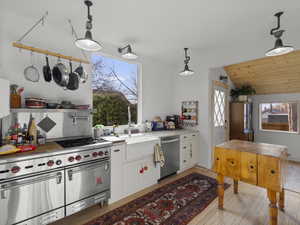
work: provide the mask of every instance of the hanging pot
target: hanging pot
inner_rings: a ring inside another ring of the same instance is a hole
[[[80,62],[80,64],[75,70],[75,72],[79,75],[80,79],[81,82],[84,83],[87,81],[88,77],[88,75],[85,71],[81,64]]]
[[[68,83],[69,77],[69,75],[65,66],[63,63],[61,63],[60,59],[58,59],[58,63],[53,67],[52,73],[53,79],[58,85],[62,87],[66,87]]]
[[[75,72],[73,72],[72,67],[72,62],[70,62],[70,69],[69,80],[67,85],[67,89],[72,90],[77,90],[79,87],[79,75]]]
[[[46,64],[43,68],[43,72],[44,78],[46,82],[51,82],[52,78],[52,74],[51,69],[49,65],[48,55],[47,57],[46,55]]]

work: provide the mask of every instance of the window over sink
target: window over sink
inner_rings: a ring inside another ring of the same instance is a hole
[[[261,103],[259,106],[260,126],[260,130],[275,131],[293,133],[297,133],[299,132],[298,113],[299,115],[298,104],[295,102],[282,102],[280,103]]]
[[[120,125],[124,125],[128,123],[128,106],[130,106],[131,112],[131,118],[133,123],[137,122],[138,111],[139,75],[139,65],[118,59],[97,54],[93,54],[91,58],[93,73],[92,83],[93,95],[93,125],[100,124],[107,126],[111,126],[115,124]]]

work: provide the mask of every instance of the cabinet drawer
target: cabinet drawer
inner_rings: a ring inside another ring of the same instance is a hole
[[[181,135],[180,138],[182,142],[185,142],[192,141],[192,134],[187,134],[185,135]]]
[[[241,170],[240,163],[240,152],[236,150],[227,150],[227,149],[222,151],[222,158],[221,156],[222,164],[222,174],[226,176],[228,176],[238,180],[240,179],[240,168]]]
[[[272,190],[275,191],[280,192],[282,187],[280,173],[281,175],[280,163],[280,159],[269,156],[258,155],[258,185]]]
[[[241,152],[241,180],[251,184],[257,185],[257,155],[252,153],[245,152]]]

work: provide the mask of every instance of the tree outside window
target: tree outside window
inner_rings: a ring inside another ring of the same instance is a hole
[[[100,124],[106,126],[110,126],[115,124],[120,125],[124,125],[128,123],[128,106],[130,106],[132,118],[132,121],[136,123],[137,121],[138,91],[138,65],[115,59],[94,54],[91,58],[93,69],[92,90],[93,88],[93,125]]]

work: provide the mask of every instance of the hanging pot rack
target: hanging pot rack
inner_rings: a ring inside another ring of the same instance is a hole
[[[44,49],[34,47],[22,44],[21,42],[37,25],[41,23],[44,24],[44,21],[46,17],[48,14],[48,12],[46,12],[28,31],[16,42],[14,42],[13,41],[12,46],[17,48],[26,50],[46,55],[68,60],[69,61],[77,62],[86,64],[90,64],[91,63],[87,60],[82,59],[70,56],[68,56],[58,53],[54,52]]]

